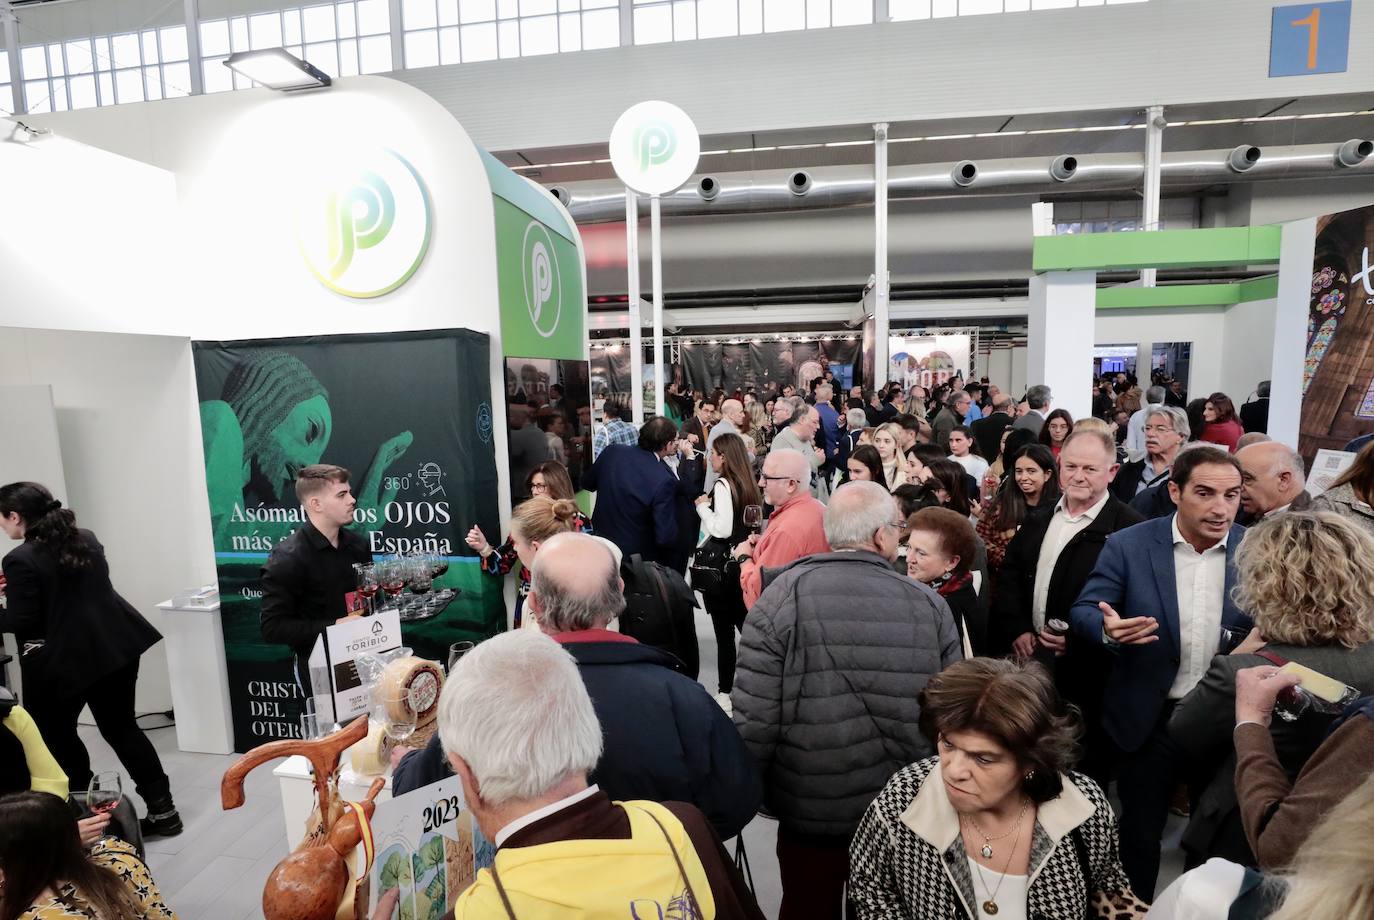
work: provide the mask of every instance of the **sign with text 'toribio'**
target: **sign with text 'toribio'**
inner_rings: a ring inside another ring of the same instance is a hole
[[[619,117],[611,133],[610,152],[613,167],[617,175],[630,189],[643,195],[658,196],[674,191],[686,182],[697,168],[700,155],[700,139],[695,125],[689,116],[679,107],[665,101],[647,101],[632,106]]]

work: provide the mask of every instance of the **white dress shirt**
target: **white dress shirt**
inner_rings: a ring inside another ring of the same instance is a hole
[[[1172,518],[1173,556],[1179,617],[1180,664],[1168,697],[1175,700],[1183,698],[1202,679],[1219,647],[1223,612],[1223,597],[1225,589],[1227,536],[1202,553],[1198,553],[1180,533],[1176,514]]]
[[[527,814],[509,823],[498,830],[494,842],[498,848],[516,832],[546,817],[571,806],[590,797],[599,791],[598,785],[592,784],[585,789]]]
[[[1067,510],[1066,497],[1060,498],[1047,529],[1037,562],[1033,594],[1032,619],[1036,633],[1044,626],[1050,581],[1059,556],[1069,541],[1093,522],[1107,502],[1110,492],[1104,492],[1100,499],[1091,507],[1077,516],[1071,515]]]

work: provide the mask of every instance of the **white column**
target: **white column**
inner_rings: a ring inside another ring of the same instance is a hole
[[[1027,387],[1046,383],[1052,390],[1054,408],[1065,408],[1075,419],[1092,415],[1092,364],[1096,302],[1096,273],[1091,271],[1061,272],[1033,274],[1030,279],[1028,322]]]
[[[9,52],[9,72],[12,100],[9,107],[16,116],[25,114],[20,51],[16,17],[8,8],[0,8],[0,48],[6,48]]]
[[[875,329],[874,338],[874,380],[864,384],[875,389],[887,382],[889,371],[890,292],[888,262],[888,159],[887,155],[888,123],[876,123],[874,127],[875,211],[874,310]]]
[[[1271,384],[1268,433],[1273,440],[1297,447],[1301,417],[1303,369],[1305,358],[1311,279],[1316,237],[1316,217],[1283,224],[1282,229],[1277,298],[1270,376]]]
[[[190,92],[194,95],[204,94],[204,81],[203,58],[199,32],[199,0],[183,0],[184,16],[186,22],[189,66],[190,70]]]
[[[1159,220],[1161,185],[1162,139],[1165,122],[1163,106],[1149,106],[1146,111],[1146,141],[1143,198],[1142,229],[1149,231],[1159,230]],[[1156,270],[1151,268],[1142,270],[1141,283],[1143,287],[1155,287]],[[1148,374],[1142,374],[1140,379],[1148,379]]]
[[[388,0],[390,21],[390,41],[392,53],[392,70],[399,71],[405,69],[403,32],[404,30],[402,0]]]
[[[632,413],[634,424],[639,425],[644,421],[642,379],[643,373],[642,326],[640,293],[637,194],[632,190],[626,189],[626,210],[628,297],[629,320]]]
[[[663,352],[663,292],[661,238],[661,212],[659,196],[655,195],[650,197],[651,217],[651,267],[654,333],[655,395],[655,413],[661,415],[665,413],[665,388]]]

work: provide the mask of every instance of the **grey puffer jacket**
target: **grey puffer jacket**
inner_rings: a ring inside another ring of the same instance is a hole
[[[948,605],[932,589],[892,570],[889,561],[873,552],[859,551],[811,555],[788,565],[773,579],[749,613],[743,628],[732,700],[734,721],[763,771],[766,807],[793,833],[848,837],[854,832],[868,804],[898,770],[933,753],[929,742],[919,733],[917,695],[931,676],[962,656],[960,640]]]

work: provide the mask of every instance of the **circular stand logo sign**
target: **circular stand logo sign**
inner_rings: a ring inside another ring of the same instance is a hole
[[[522,250],[522,270],[525,300],[534,329],[544,338],[550,338],[557,329],[561,313],[561,277],[553,240],[547,228],[535,219],[529,223],[525,231]]]
[[[631,189],[641,194],[655,196],[674,191],[686,182],[697,168],[700,154],[700,138],[690,117],[679,107],[663,101],[649,101],[637,104],[624,112],[617,121],[611,133],[610,150],[613,167],[618,177]]]
[[[305,263],[322,283],[338,293],[355,298],[374,298],[399,288],[412,276],[425,257],[431,236],[432,206],[427,187],[418,172],[404,157],[389,149],[352,159],[348,165],[316,181],[304,195],[297,212],[297,235]]]

